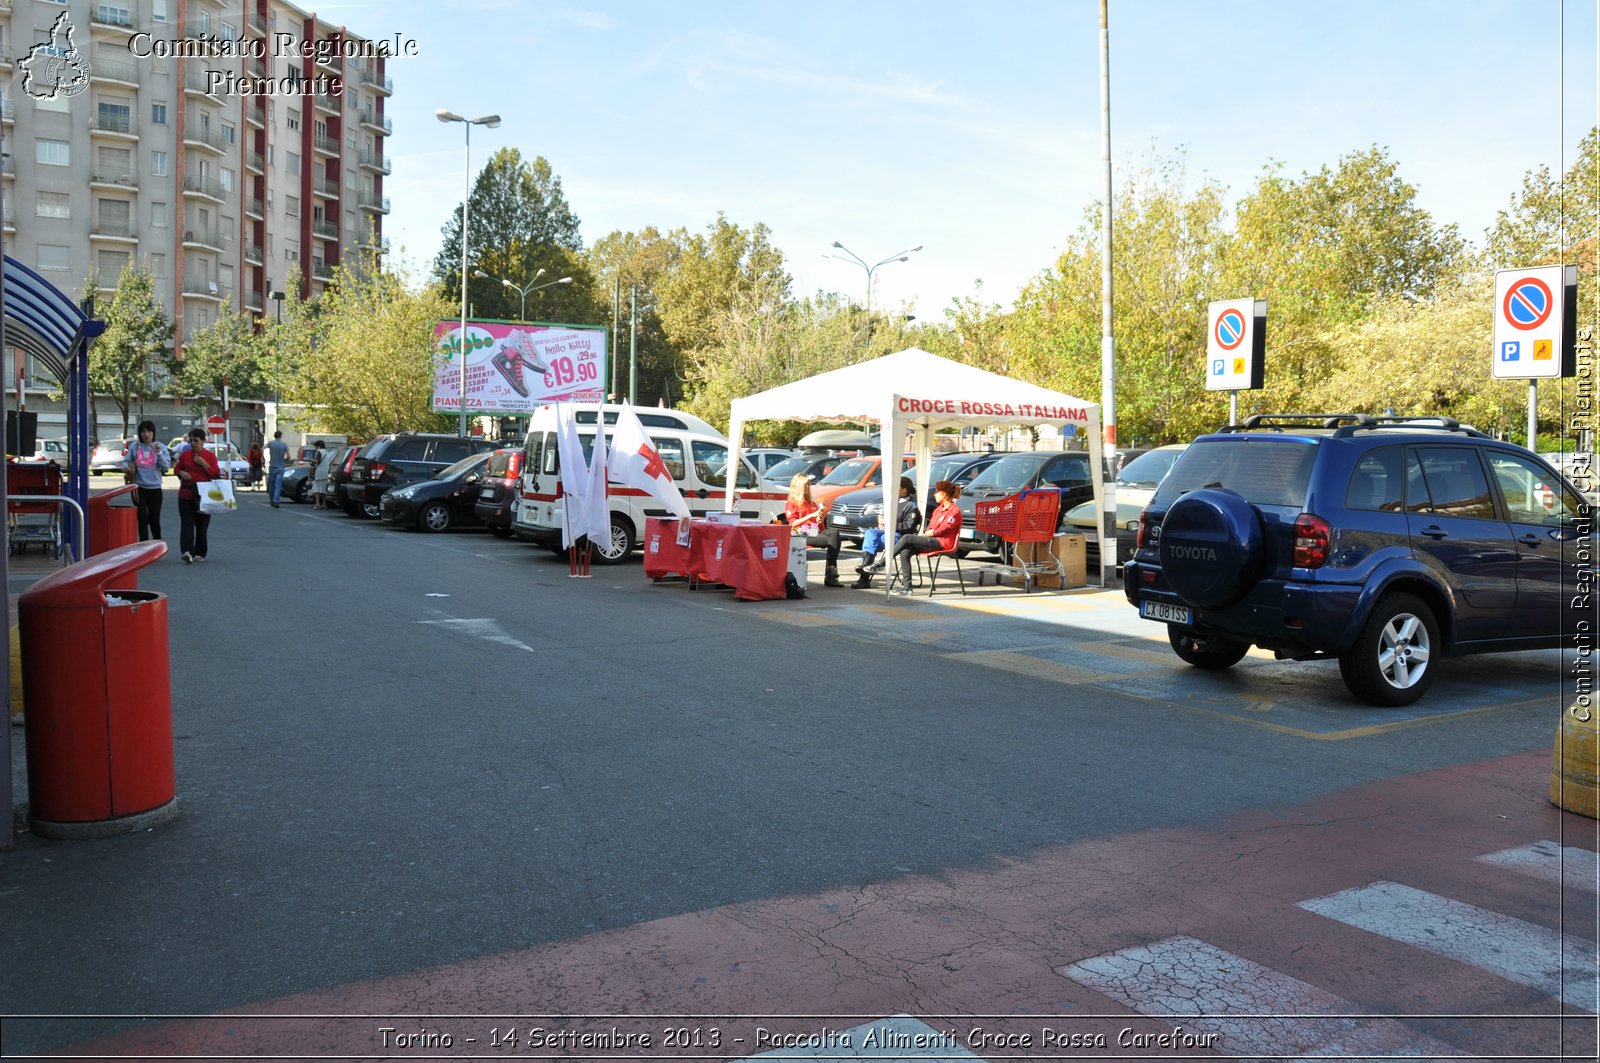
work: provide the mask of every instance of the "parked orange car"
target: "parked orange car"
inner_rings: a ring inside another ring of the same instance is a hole
[[[882,457],[877,455],[849,459],[841,463],[819,481],[812,485],[812,498],[823,507],[824,516],[835,498],[847,492],[860,488],[882,485],[881,469]],[[914,464],[914,458],[908,455],[903,460],[903,468],[909,470]]]

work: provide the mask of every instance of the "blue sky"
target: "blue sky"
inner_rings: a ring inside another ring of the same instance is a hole
[[[464,0],[443,4],[406,1],[318,8],[318,14],[368,36],[400,34],[418,40],[419,55],[393,61],[391,214],[385,232],[417,267],[432,263],[442,226],[463,195],[463,127],[436,122],[434,109],[503,116],[500,128],[473,130],[473,172],[501,145],[548,158],[591,244],[613,230],[704,228],[721,212],[744,227],[764,221],[787,258],[798,295],[826,289],[863,297],[863,270],[826,257],[837,239],[872,263],[920,243],[925,250],[878,272],[873,304],[936,319],[953,298],[975,295],[1002,305],[1057,256],[1102,186],[1096,0],[984,4],[933,2],[595,2]],[[1531,167],[1569,165],[1579,139],[1597,120],[1595,0],[1566,0],[1563,32],[1561,0],[1301,3],[1294,0],[1110,0],[1112,155],[1119,178],[1153,158],[1183,155],[1191,184],[1213,177],[1237,200],[1270,161],[1297,175],[1376,144],[1388,150],[1426,209],[1476,243]]]

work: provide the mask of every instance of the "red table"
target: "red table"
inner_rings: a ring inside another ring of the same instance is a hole
[[[787,526],[753,522],[729,524],[698,519],[691,521],[689,546],[682,546],[677,542],[678,522],[670,518],[647,518],[644,571],[652,579],[671,574],[721,583],[733,588],[736,597],[748,600],[785,599],[790,530]]]

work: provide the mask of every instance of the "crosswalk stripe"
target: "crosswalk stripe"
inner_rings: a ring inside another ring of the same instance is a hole
[[[1208,1046],[1226,1056],[1298,1057],[1303,1055],[1352,1057],[1457,1055],[1457,1050],[1387,1018],[1341,1018],[1367,1010],[1322,989],[1192,937],[1178,936],[1058,967],[1056,972],[1146,1015],[1182,1017],[1186,1027],[1218,1035],[1220,1041]]]
[[[1570,1006],[1593,1010],[1600,990],[1596,968],[1600,957],[1594,944],[1535,924],[1393,882],[1382,881],[1317,899],[1299,902],[1301,909],[1489,971],[1500,977],[1565,1001]]]
[[[837,1060],[872,1059],[890,1063],[928,1058],[974,1060],[982,1059],[963,1047],[954,1031],[941,1031],[907,1015],[899,1014],[841,1030],[824,1027],[786,1039],[784,1045],[734,1063],[746,1063],[753,1060],[803,1059],[815,1063]]]
[[[1476,861],[1501,867],[1559,885],[1568,890],[1584,890],[1600,893],[1600,855],[1592,851],[1543,840],[1527,845],[1475,857]]]

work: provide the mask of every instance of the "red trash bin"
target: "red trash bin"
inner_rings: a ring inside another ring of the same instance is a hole
[[[177,815],[166,595],[145,591],[111,589],[134,571],[162,557],[168,548],[160,541],[120,546],[54,573],[25,590],[18,601],[31,830],[40,835],[59,838],[103,837],[147,828]]]
[[[138,542],[136,495],[137,486],[129,484],[112,490],[91,495],[88,501],[86,555],[91,556],[103,553],[113,548]],[[134,589],[138,586],[137,569],[128,572],[115,586]]]

